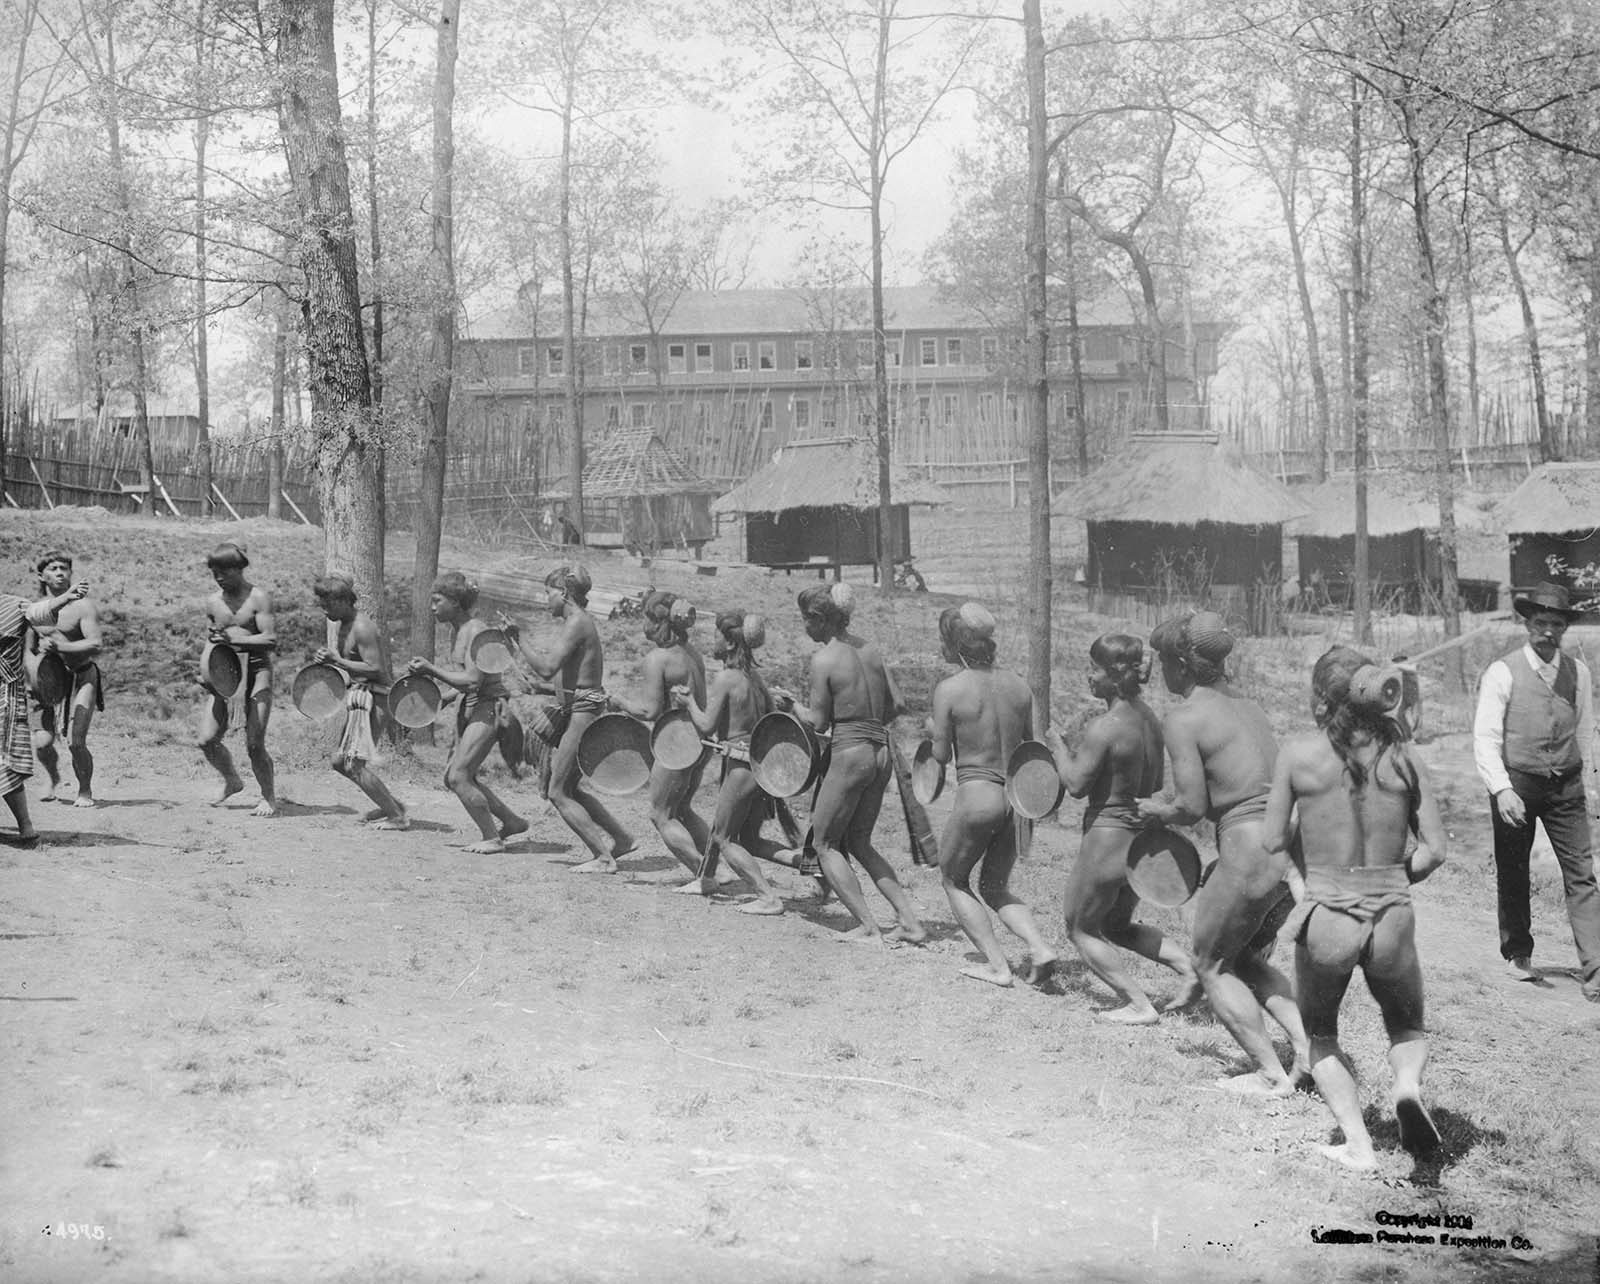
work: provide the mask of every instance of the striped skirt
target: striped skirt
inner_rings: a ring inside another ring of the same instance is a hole
[[[34,771],[34,752],[28,718],[29,698],[25,680],[0,683],[0,796],[7,795],[23,785]]]

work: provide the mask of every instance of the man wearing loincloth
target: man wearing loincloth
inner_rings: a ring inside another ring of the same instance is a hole
[[[32,737],[36,753],[50,780],[44,801],[66,801],[60,777],[56,740],[66,735],[77,786],[74,807],[94,808],[93,783],[94,759],[87,743],[93,715],[104,708],[103,680],[97,658],[103,644],[96,603],[88,596],[62,606],[53,625],[43,623],[35,628],[31,648],[35,659],[51,652],[61,657],[71,679],[67,696],[57,704],[39,704],[39,725]],[[41,600],[64,595],[72,583],[73,562],[69,552],[53,550],[41,555],[36,564]]]
[[[1007,929],[1028,945],[1027,979],[1037,985],[1052,975],[1058,956],[1043,938],[1027,905],[1009,889],[1010,873],[1028,841],[1028,821],[1016,816],[1005,794],[1005,769],[1015,747],[1032,736],[1032,692],[1014,672],[995,666],[994,616],[980,604],[972,602],[942,611],[938,627],[944,660],[961,668],[935,687],[927,729],[935,762],[956,761],[956,787],[951,813],[939,846],[942,882],[956,920],[984,957],[984,963],[964,965],[960,974],[1001,986],[1012,986],[1012,972],[989,917],[991,908]],[[974,870],[979,868],[979,896],[973,893],[970,882]]]
[[[617,858],[633,852],[637,842],[583,782],[578,761],[578,747],[583,731],[607,710],[607,697],[603,688],[604,654],[597,628],[586,607],[592,583],[588,570],[579,563],[558,565],[545,577],[549,613],[561,622],[561,631],[551,646],[534,652],[524,648],[516,628],[506,630],[523,658],[539,677],[554,679],[561,706],[551,713],[558,737],[550,769],[549,800],[591,854],[591,858],[572,867],[575,873],[615,873]]]
[[[786,911],[783,903],[761,869],[757,857],[794,868],[799,858],[759,832],[772,811],[772,801],[757,784],[750,760],[750,736],[756,722],[773,708],[773,698],[760,673],[754,653],[765,641],[765,623],[762,616],[735,610],[718,614],[713,655],[725,666],[710,682],[703,706],[687,686],[673,689],[674,703],[686,709],[700,735],[717,739],[722,745],[721,783],[711,831],[712,845],[703,874],[708,878],[720,857],[755,891],[755,899],[738,906],[741,913],[776,917]]]
[[[1286,855],[1265,850],[1263,819],[1278,748],[1266,713],[1228,682],[1223,665],[1234,641],[1218,614],[1201,612],[1165,621],[1151,634],[1151,646],[1160,654],[1165,685],[1183,701],[1164,717],[1163,732],[1174,793],[1170,800],[1150,799],[1138,803],[1140,816],[1164,824],[1192,824],[1205,817],[1215,824],[1219,857],[1194,899],[1192,960],[1214,1013],[1257,1066],[1254,1071],[1217,1080],[1217,1086],[1243,1094],[1286,1096],[1309,1074],[1309,1047],[1288,981],[1251,942],[1269,913],[1288,894],[1283,882],[1291,864]],[[1266,1029],[1263,1009],[1282,1027],[1291,1042],[1292,1066],[1285,1073]]]
[[[888,743],[888,723],[900,712],[893,682],[875,645],[849,631],[854,595],[849,585],[838,582],[804,589],[797,599],[808,637],[824,646],[810,660],[809,705],[793,704],[793,711],[819,732],[832,732],[829,764],[817,794],[811,820],[823,875],[859,925],[839,937],[844,941],[882,944],[884,939],[847,858],[854,857],[895,910],[897,922],[887,935],[894,941],[922,942],[927,936],[909,896],[889,862],[873,847],[872,834],[892,772]]]
[[[272,707],[273,654],[276,644],[272,595],[243,578],[249,562],[243,543],[229,540],[219,543],[206,560],[218,590],[207,599],[208,641],[226,644],[241,654],[246,670],[241,687],[245,708],[247,754],[262,797],[251,815],[268,818],[280,815],[275,789],[274,766],[265,744]],[[245,788],[223,739],[231,718],[228,699],[210,691],[202,701],[199,747],[205,758],[222,777],[222,790],[212,805],[219,805]]]
[[[78,581],[61,593],[29,603],[14,595],[0,593],[0,791],[17,824],[17,842],[32,846],[38,838],[31,821],[25,787],[33,768],[34,753],[28,718],[29,700],[25,654],[27,632],[56,620],[62,608],[87,596],[88,582]]]
[[[608,707],[652,724],[671,708],[671,693],[674,687],[687,687],[697,702],[706,700],[705,662],[689,638],[696,614],[691,603],[667,591],[651,590],[643,599],[643,632],[653,645],[642,661],[642,691],[635,699],[615,694],[608,695]],[[648,785],[652,823],[670,852],[692,876],[677,890],[708,896],[715,888],[715,879],[699,877],[711,838],[710,828],[693,810],[693,799],[703,777],[707,753],[690,768],[672,769],[657,761],[652,764]]]
[[[1187,952],[1156,928],[1131,921],[1139,900],[1127,880],[1127,857],[1134,837],[1142,827],[1137,800],[1155,794],[1163,785],[1163,741],[1160,723],[1140,696],[1146,675],[1143,644],[1126,634],[1105,634],[1091,644],[1089,685],[1093,696],[1106,702],[1106,711],[1090,721],[1076,750],[1070,753],[1055,730],[1047,734],[1065,788],[1075,798],[1086,797],[1082,843],[1065,888],[1065,920],[1070,939],[1092,971],[1123,1000],[1123,1006],[1098,1014],[1105,1020],[1128,1024],[1156,1024],[1159,1015],[1143,988],[1120,964],[1117,946],[1159,963],[1177,973],[1183,982],[1167,1009],[1179,1009],[1196,999],[1200,984]]]
[[[408,664],[407,673],[428,675],[458,692],[456,742],[446,767],[445,784],[457,797],[480,832],[480,840],[466,848],[470,853],[489,854],[505,851],[505,841],[528,830],[528,822],[508,807],[477,775],[496,742],[509,693],[499,675],[482,673],[471,660],[471,641],[487,626],[471,613],[478,597],[478,586],[458,571],[438,575],[430,596],[430,609],[437,620],[451,628],[450,667],[443,669],[424,657],[414,657]]]
[[[378,722],[378,703],[389,690],[375,621],[357,609],[357,593],[350,576],[332,571],[314,581],[313,594],[328,620],[328,642],[315,653],[314,660],[337,667],[346,676],[346,719],[331,762],[334,770],[357,785],[377,807],[363,818],[378,830],[401,831],[409,829],[409,815],[371,768],[376,755],[375,739]]]
[[[1295,942],[1297,991],[1310,1038],[1312,1074],[1344,1137],[1343,1145],[1318,1147],[1324,1155],[1355,1169],[1373,1169],[1376,1163],[1356,1084],[1338,1041],[1338,1010],[1357,966],[1380,1009],[1390,1044],[1392,1095],[1402,1146],[1418,1156],[1437,1150],[1440,1138],[1422,1101],[1421,1080],[1428,1057],[1421,969],[1415,944],[1410,885],[1426,877],[1445,861],[1447,839],[1428,773],[1407,747],[1401,727],[1389,717],[1382,672],[1350,647],[1334,647],[1317,660],[1312,677],[1313,711],[1320,732],[1291,739],[1278,758],[1265,821],[1265,847],[1279,856],[1290,851],[1295,836],[1291,812],[1297,805],[1306,894],[1282,931]],[[1406,858],[1408,831],[1417,833],[1420,845]]]

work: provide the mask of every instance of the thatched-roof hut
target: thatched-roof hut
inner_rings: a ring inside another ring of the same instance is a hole
[[[589,545],[615,544],[644,549],[678,544],[698,549],[715,534],[709,506],[719,487],[699,476],[667,448],[651,427],[614,429],[589,455],[584,465],[584,528]],[[544,489],[541,496],[548,500],[570,499],[570,488],[562,478]]]
[[[1214,434],[1134,434],[1121,458],[1110,462],[1052,501],[1053,514],[1087,522],[1089,553],[1085,574],[1091,589],[1166,607],[1208,603],[1245,615],[1254,629],[1274,627],[1282,577],[1282,530],[1284,522],[1303,515],[1305,510],[1282,485],[1248,468],[1235,448],[1222,445]]]
[[[1499,521],[1509,540],[1510,583],[1517,589],[1528,588],[1546,580],[1572,586],[1576,600],[1588,600],[1597,596],[1594,587],[1576,585],[1577,572],[1600,564],[1600,463],[1548,463],[1534,470],[1518,488],[1502,499],[1496,509]],[[1600,613],[1591,613],[1585,620],[1600,621]]]
[[[814,567],[838,571],[843,565],[878,565],[878,459],[872,442],[852,437],[794,441],[777,451],[771,463],[711,505],[714,512],[744,515],[746,561],[783,570]],[[943,490],[896,465],[891,467],[892,525],[890,535],[890,559],[899,563],[910,559],[909,506],[946,504],[948,497]]]

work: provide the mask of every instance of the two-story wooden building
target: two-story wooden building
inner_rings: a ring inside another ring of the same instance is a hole
[[[683,293],[650,324],[622,298],[592,300],[578,354],[585,441],[600,441],[614,427],[650,427],[700,475],[729,487],[767,462],[778,447],[794,439],[871,434],[876,424],[869,300],[866,291],[749,290]],[[913,466],[1019,459],[1024,455],[1028,428],[1020,334],[994,326],[929,286],[886,289],[886,343],[892,442],[897,462]],[[552,480],[565,474],[568,427],[559,309],[546,300],[486,316],[469,327],[458,368],[464,405],[452,452],[520,462],[520,473]],[[1141,329],[1124,303],[1080,307],[1084,413],[1091,424],[1142,427],[1152,401],[1149,363],[1141,360]],[[1168,400],[1180,408],[1204,402],[1204,382],[1215,370],[1219,325],[1192,326],[1192,350],[1174,336],[1167,341]],[[1049,346],[1053,427],[1067,440],[1078,409],[1070,355],[1058,340]]]

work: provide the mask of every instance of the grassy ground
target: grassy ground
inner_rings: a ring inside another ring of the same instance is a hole
[[[635,797],[618,810],[647,841],[619,877],[585,881],[565,869],[576,853],[556,818],[497,764],[491,778],[535,819],[531,842],[503,857],[469,856],[465,814],[438,786],[444,746],[401,747],[381,769],[422,823],[408,835],[372,835],[354,824],[364,800],[324,767],[329,733],[281,705],[270,737],[290,814],[274,823],[203,805],[215,788],[192,744],[192,679],[206,579],[201,559],[220,527],[8,513],[0,521],[0,561],[19,590],[35,548],[65,542],[110,610],[109,707],[96,731],[103,808],[87,813],[36,803],[44,847],[0,852],[0,1019],[8,1070],[0,1128],[0,1277],[25,1281],[886,1280],[1594,1280],[1599,1104],[1593,1067],[1597,1010],[1579,1000],[1554,866],[1540,862],[1534,897],[1543,987],[1502,979],[1495,947],[1487,815],[1471,769],[1465,695],[1429,690],[1427,759],[1441,786],[1456,851],[1418,898],[1434,1060],[1428,1079],[1449,1158],[1421,1169],[1402,1157],[1384,1110],[1384,1036],[1360,986],[1347,1001],[1347,1046],[1361,1075],[1383,1167],[1373,1179],[1331,1168],[1310,1147],[1333,1133],[1317,1098],[1247,1106],[1208,1088],[1238,1061],[1228,1037],[1204,1011],[1135,1032],[1096,1021],[1111,997],[1072,960],[1053,991],[998,991],[958,977],[969,947],[952,923],[935,875],[906,866],[903,828],[886,817],[878,837],[901,864],[935,936],[928,948],[880,954],[835,945],[842,917],[788,878],[789,915],[764,921],[666,891],[678,878]],[[797,681],[809,649],[792,617],[797,579],[635,564],[595,560],[602,587],[661,584],[772,616],[769,676]],[[925,574],[991,585],[1007,656],[1021,663],[1019,543],[1008,515],[955,514],[943,522]],[[252,521],[246,539],[285,620],[279,691],[320,632],[307,588],[318,554],[315,533]],[[1285,732],[1305,725],[1307,664],[1338,627],[1240,645],[1239,670]],[[863,589],[859,626],[888,645],[912,700],[936,680],[936,593],[883,600]],[[1379,1212],[1463,1217],[1506,1248],[1315,1243],[1329,1227],[1377,1235]],[[1045,827],[1016,883],[1059,939],[1059,894],[1078,839],[1071,805]],[[1063,716],[1086,706],[1083,653],[1107,622],[1079,610],[1063,595],[1056,691]],[[633,620],[604,624],[615,687],[629,687],[643,644]],[[513,548],[447,550],[446,563],[540,569],[546,562]],[[1394,620],[1380,649],[1412,646],[1427,625]],[[1143,916],[1186,937],[1181,911]],[[409,550],[395,542],[390,569],[403,574]]]

